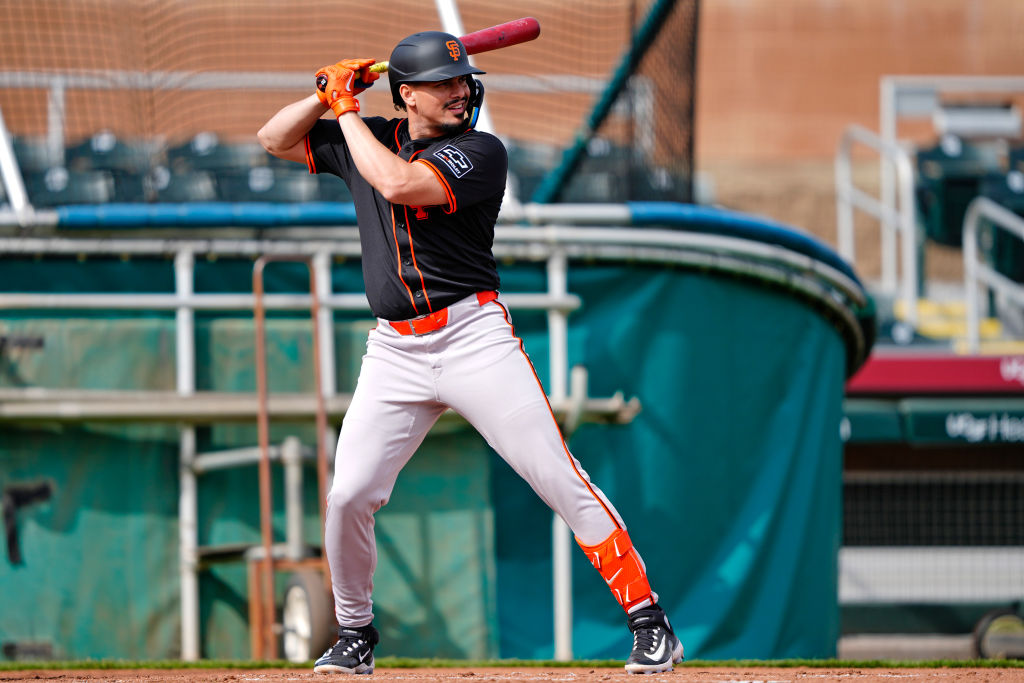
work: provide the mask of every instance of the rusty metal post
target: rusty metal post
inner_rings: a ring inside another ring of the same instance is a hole
[[[272,546],[272,526],[271,483],[269,453],[269,421],[265,334],[265,314],[263,296],[263,271],[269,259],[264,255],[255,262],[253,272],[253,290],[254,300],[256,371],[258,404],[258,435],[260,458],[258,467],[260,523],[263,552],[261,578],[262,587],[260,591],[258,612],[260,616],[259,632],[263,635],[261,652],[252,654],[258,658],[278,659],[276,639],[273,635],[275,618],[274,597],[274,580]]]
[[[326,403],[322,391],[319,316],[320,306],[315,272],[311,257],[302,255],[263,255],[254,262],[253,277],[256,369],[258,404],[258,432],[260,453],[259,470],[259,500],[262,543],[264,554],[262,560],[260,604],[256,611],[261,615],[259,630],[264,636],[262,656],[269,659],[278,659],[277,639],[275,630],[274,563],[272,552],[272,510],[269,450],[269,392],[267,370],[263,273],[267,264],[275,261],[300,262],[306,265],[309,273],[313,363],[315,382],[317,442],[317,467],[320,523],[323,530],[326,514],[327,476],[328,469],[325,437],[327,429]],[[326,586],[330,588],[329,569],[325,552],[321,553],[321,564]]]

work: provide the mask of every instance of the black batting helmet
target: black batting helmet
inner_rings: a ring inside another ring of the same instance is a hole
[[[395,104],[405,108],[398,89],[400,84],[414,82],[435,82],[459,76],[486,73],[470,65],[466,50],[461,41],[453,35],[437,31],[427,31],[413,34],[401,40],[391,53],[388,64],[388,74],[390,86]]]

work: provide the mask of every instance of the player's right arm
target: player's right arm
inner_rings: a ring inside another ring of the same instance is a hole
[[[276,157],[301,163],[306,163],[306,157],[304,140],[307,134],[328,108],[315,93],[314,94],[286,106],[269,119],[257,133],[257,137],[266,151]]]

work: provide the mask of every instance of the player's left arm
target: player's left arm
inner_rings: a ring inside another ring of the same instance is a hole
[[[337,118],[348,145],[351,155],[360,174],[368,182],[390,203],[412,206],[432,206],[445,204],[448,200],[445,190],[433,172],[423,164],[407,163],[380,143],[358,115],[348,111]]]

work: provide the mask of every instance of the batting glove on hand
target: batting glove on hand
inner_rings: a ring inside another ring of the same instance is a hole
[[[372,59],[346,59],[334,65],[325,66],[316,73],[315,80],[318,97],[323,104],[331,108],[337,117],[349,111],[359,112],[360,108],[355,96],[361,93],[369,87],[379,78],[379,74],[370,71],[369,67],[376,62]]]

